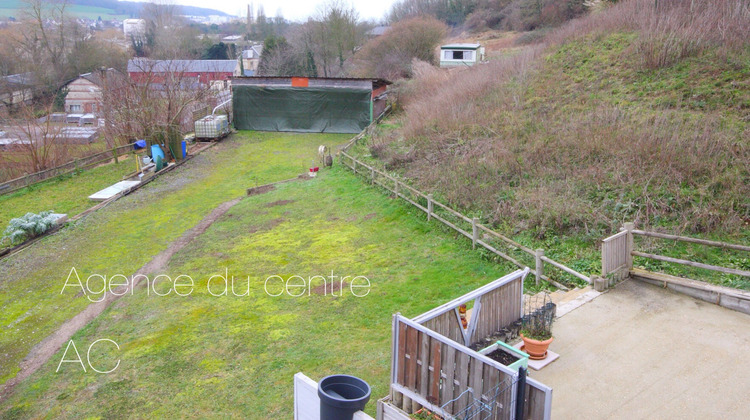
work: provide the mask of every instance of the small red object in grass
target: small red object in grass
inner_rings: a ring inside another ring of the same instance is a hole
[[[317,172],[319,171],[319,167],[312,167],[311,169],[310,167],[310,172]]]

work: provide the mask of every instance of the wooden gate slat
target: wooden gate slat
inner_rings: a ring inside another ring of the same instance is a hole
[[[431,338],[430,341],[430,353],[431,365],[433,369],[431,375],[428,401],[434,404],[439,404],[440,400],[440,396],[441,364],[442,344],[438,341]]]
[[[440,405],[450,412],[452,411],[453,404],[448,402],[453,399],[454,382],[453,384],[455,369],[455,354],[456,352],[454,348],[450,346],[444,346],[443,350],[444,360],[442,364],[445,376],[443,383],[442,393]]]
[[[406,352],[406,337],[407,325],[399,322],[398,339],[398,357],[397,368],[398,366],[397,375],[397,383],[401,385],[405,385],[406,360],[405,356]]]
[[[419,348],[417,340],[418,338],[418,331],[412,327],[407,328],[406,347],[406,354],[408,357],[406,365],[407,365],[407,369],[405,381],[405,384],[408,388],[416,391],[416,385],[418,348]]]
[[[430,361],[429,356],[430,348],[429,346],[430,338],[427,334],[421,333],[419,334],[420,352],[420,359],[421,365],[419,370],[418,383],[418,388],[421,395],[428,395],[429,383],[429,363]]]

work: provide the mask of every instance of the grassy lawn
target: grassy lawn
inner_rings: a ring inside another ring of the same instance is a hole
[[[73,216],[96,204],[87,198],[88,196],[106,187],[122,180],[123,176],[136,170],[132,159],[133,158],[122,160],[117,164],[104,165],[75,174],[56,177],[9,194],[0,196],[0,227],[4,228],[8,223],[10,219],[22,216],[28,212],[38,213],[42,211],[51,210],[57,213],[64,213]]]
[[[376,399],[387,394],[390,365],[390,326],[392,314],[399,311],[411,317],[513,270],[509,267],[492,263],[434,222],[428,224],[418,211],[361,182],[343,168],[334,167],[313,180],[283,184],[271,192],[245,198],[172,259],[168,271],[173,278],[187,273],[197,282],[192,295],[158,297],[141,288],[133,295],[122,299],[73,338],[84,347],[98,338],[110,338],[120,345],[119,353],[91,352],[98,362],[112,364],[118,357],[122,363],[114,373],[103,375],[84,373],[66,364],[55,374],[62,350],[29,380],[19,386],[14,396],[0,408],[6,416],[123,417],[187,417],[291,418],[293,374],[301,370],[316,380],[328,374],[344,372],[362,377],[374,387],[368,410],[373,415]],[[336,276],[366,276],[372,284],[368,295],[358,298],[345,287],[343,298],[313,293],[296,298],[268,296],[263,285],[268,276],[330,276],[332,270]],[[235,278],[235,289],[227,297],[207,294],[207,278],[226,271]],[[121,272],[114,263],[100,269],[111,275]],[[161,294],[169,289],[168,281],[156,286]]]
[[[71,15],[77,17],[95,19],[99,17],[105,20],[112,19],[126,19],[130,17],[128,15],[114,14],[114,10],[106,8],[93,6],[73,5],[69,5],[66,8],[66,12]],[[6,0],[3,5],[0,5],[0,17],[12,16],[18,19],[24,16],[24,11],[27,7],[21,0]]]
[[[334,145],[344,143],[350,135],[306,135],[259,133],[242,133],[234,136],[196,157],[188,164],[160,177],[137,192],[117,201],[58,234],[46,238],[23,252],[0,261],[0,329],[0,384],[18,373],[18,364],[28,353],[31,348],[65,321],[82,310],[89,303],[85,297],[74,298],[59,294],[72,266],[82,273],[119,273],[131,275],[186,231],[194,226],[219,204],[243,195],[248,187],[293,177],[305,171],[314,157],[320,144]],[[61,183],[73,189],[74,181]]]

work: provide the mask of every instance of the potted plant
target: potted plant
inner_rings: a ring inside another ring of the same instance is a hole
[[[410,418],[416,420],[442,420],[442,417],[439,416],[424,408],[421,408],[416,412],[410,415]]]
[[[547,357],[547,350],[550,344],[553,340],[552,331],[552,327],[555,317],[555,303],[549,303],[522,317],[521,336],[524,343],[522,350],[529,354],[530,358],[534,360],[541,360]]]

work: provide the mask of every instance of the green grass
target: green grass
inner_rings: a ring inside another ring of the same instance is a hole
[[[100,17],[105,20],[114,19],[126,19],[131,16],[120,14],[115,14],[113,10],[101,7],[77,5],[67,5],[66,12],[71,16],[83,18],[96,19]],[[14,17],[18,20],[24,16],[24,10],[27,6],[20,0],[6,0],[0,7],[0,17]]]
[[[470,249],[470,244],[442,230],[436,222],[427,222],[421,212],[366,185],[339,165],[313,180],[284,184],[269,193],[245,198],[172,259],[168,271],[172,277],[186,273],[196,280],[195,292],[189,297],[148,295],[143,288],[121,300],[74,337],[75,343],[84,347],[98,338],[110,338],[120,345],[119,353],[101,352],[97,360],[122,362],[113,374],[101,375],[80,372],[68,365],[55,374],[62,351],[19,388],[13,398],[0,407],[6,416],[29,417],[183,417],[290,418],[292,411],[292,376],[300,371],[315,379],[334,373],[348,373],[362,377],[374,387],[367,411],[374,415],[375,401],[389,391],[391,314],[416,315],[513,270],[510,266],[494,264]],[[343,296],[268,297],[262,288],[268,275],[292,276],[330,275],[332,269],[336,275],[365,276],[372,282],[369,295],[357,299],[346,288]],[[249,296],[212,296],[206,293],[206,279],[225,270],[242,285],[249,284]],[[98,268],[111,275],[121,271],[115,263]],[[166,282],[156,288],[162,294],[169,288]],[[95,272],[88,268],[82,274]]]
[[[57,213],[63,213],[73,216],[98,203],[88,200],[88,196],[121,180],[124,175],[136,171],[132,157],[121,161],[117,164],[109,164],[72,174],[60,176],[5,195],[0,195],[0,226],[5,227],[12,218],[20,217],[29,212],[38,213],[42,211],[51,210]]]
[[[349,135],[306,135],[263,133],[243,133],[234,136],[195,158],[189,163],[159,178],[133,194],[117,201],[58,234],[48,237],[21,253],[2,260],[0,264],[0,324],[4,329],[0,339],[0,382],[4,382],[18,372],[18,364],[33,346],[86,306],[88,302],[85,298],[72,299],[59,293],[72,266],[85,273],[113,273],[132,274],[185,232],[194,226],[219,204],[243,195],[246,188],[293,177],[306,171],[320,144],[334,145],[344,143]]]

